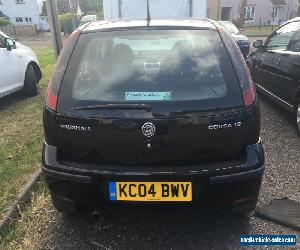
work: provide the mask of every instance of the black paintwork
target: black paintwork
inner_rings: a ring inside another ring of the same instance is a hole
[[[276,102],[286,108],[290,111],[294,111],[295,107],[296,101],[300,96],[300,47],[296,50],[291,48],[300,43],[300,21],[296,20],[295,22],[299,23],[299,26],[286,49],[274,49],[268,48],[268,44],[271,38],[276,35],[276,31],[270,36],[262,46],[250,54],[247,60],[248,65],[259,90],[266,94]],[[288,22],[281,27],[289,24]]]
[[[98,198],[107,199],[107,181],[129,180],[144,181],[176,181],[193,181],[193,200],[196,201],[209,196],[214,197],[218,195],[231,204],[234,200],[246,197],[254,197],[258,195],[264,168],[264,154],[259,138],[260,128],[259,109],[257,100],[251,107],[244,108],[242,93],[247,86],[248,77],[238,48],[232,39],[226,39],[229,35],[225,33],[221,35],[230,59],[232,70],[231,76],[237,87],[235,93],[229,101],[221,101],[213,104],[214,108],[207,109],[196,101],[153,104],[147,108],[128,109],[115,107],[110,109],[102,105],[99,109],[93,108],[63,109],[65,100],[59,99],[58,112],[50,110],[46,105],[44,109],[44,119],[45,143],[43,153],[43,170],[51,193],[72,199],[76,202],[83,203],[94,201]],[[145,122],[152,122],[156,128],[156,133],[151,139],[144,136],[141,129]],[[57,68],[54,80],[64,78],[65,69]],[[71,56],[71,52],[77,42],[73,42],[67,46],[65,55]],[[209,27],[219,27],[217,23],[206,21]],[[150,28],[163,29],[172,29],[172,27],[162,27],[158,26]],[[59,83],[55,83],[56,93],[59,93]],[[224,127],[217,129],[208,129],[214,125]],[[64,58],[65,66],[71,58]],[[191,27],[180,27],[195,29],[196,23]],[[110,31],[106,22],[105,31]],[[115,22],[111,30],[117,29]],[[229,123],[231,127],[223,126]]]
[[[45,144],[43,150],[43,171],[45,175],[47,183],[52,193],[60,197],[67,197],[76,203],[81,204],[91,204],[98,206],[105,201],[109,202],[108,197],[107,182],[113,181],[191,181],[193,186],[193,203],[200,203],[204,205],[208,202],[216,203],[219,205],[230,205],[235,200],[247,197],[255,197],[259,192],[261,183],[261,179],[264,171],[264,152],[261,143],[246,146],[245,157],[239,160],[207,164],[172,166],[140,166],[136,167],[132,166],[97,164],[80,164],[73,162],[58,162],[58,151],[57,147]]]

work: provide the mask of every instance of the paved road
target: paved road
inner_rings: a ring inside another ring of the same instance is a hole
[[[218,249],[239,249],[239,236],[243,233],[279,234],[290,233],[300,233],[268,221],[252,216],[248,218],[239,218],[214,210],[187,209],[177,208],[131,208],[126,207],[116,208],[107,208],[100,213],[99,219],[95,220],[92,216],[81,218],[66,218],[54,210],[48,201],[42,209],[43,213],[35,219],[39,225],[30,234],[39,236],[39,248],[44,249]],[[300,202],[299,170],[300,166],[300,141],[291,123],[291,118],[281,109],[261,97],[262,125],[262,139],[266,153],[266,172],[264,178],[259,202],[260,206],[267,204],[273,199],[287,197]]]

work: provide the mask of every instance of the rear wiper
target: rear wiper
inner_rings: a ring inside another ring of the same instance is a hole
[[[76,110],[140,110],[151,111],[152,107],[151,105],[145,104],[101,104],[99,105],[95,105],[80,107],[76,107],[72,109]]]

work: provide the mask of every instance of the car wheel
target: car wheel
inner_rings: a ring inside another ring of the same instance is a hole
[[[295,109],[295,122],[297,131],[299,136],[300,136],[300,100],[299,98],[296,102]]]
[[[67,216],[80,216],[84,215],[85,211],[86,211],[84,207],[76,204],[71,201],[64,200],[64,199],[55,195],[51,194],[52,203],[56,210]]]
[[[35,96],[39,93],[38,92],[37,82],[34,70],[32,65],[29,65],[27,68],[25,76],[24,87],[24,94],[31,97]]]
[[[246,216],[252,212],[253,212],[257,204],[258,200],[258,196],[256,196],[240,204],[234,205],[232,209],[232,213],[236,215],[242,216]]]

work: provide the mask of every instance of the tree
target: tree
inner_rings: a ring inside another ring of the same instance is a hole
[[[85,15],[88,14],[95,14],[102,13],[103,11],[103,0],[80,0],[79,4],[82,11]]]
[[[0,16],[0,26],[6,26],[11,24],[11,22],[6,18],[1,18]]]
[[[239,18],[240,28],[244,28],[245,16],[245,9],[247,4],[247,0],[240,0],[240,11],[239,9],[240,16]]]

